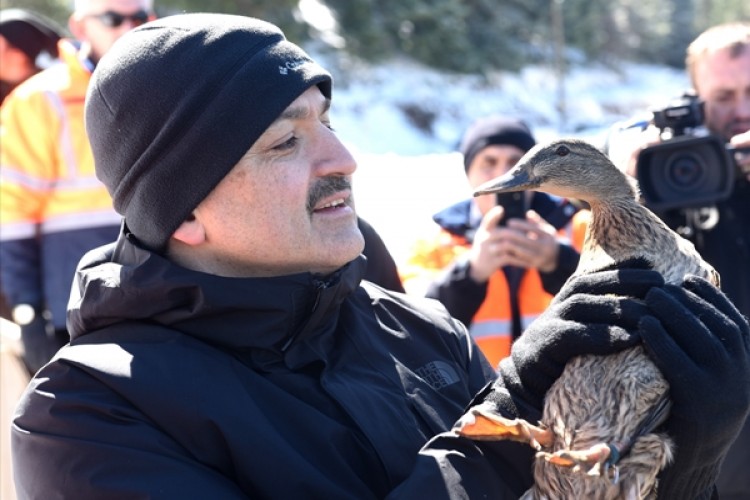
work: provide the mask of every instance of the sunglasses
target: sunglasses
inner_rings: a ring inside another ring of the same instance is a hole
[[[125,15],[112,11],[107,11],[101,14],[89,16],[96,18],[104,25],[111,28],[115,28],[121,26],[126,20],[130,20],[133,26],[139,26],[145,23],[149,20],[149,14],[146,10],[141,10],[129,15]]]

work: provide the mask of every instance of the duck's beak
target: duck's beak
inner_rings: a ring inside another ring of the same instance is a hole
[[[518,168],[518,165],[502,176],[491,180],[481,185],[474,191],[473,196],[478,196],[486,194],[521,191],[537,188],[539,184],[530,177],[526,169]]]

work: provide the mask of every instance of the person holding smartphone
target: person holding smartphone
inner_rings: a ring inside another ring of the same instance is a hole
[[[585,217],[578,217],[579,207],[569,201],[543,193],[529,191],[500,198],[490,195],[464,200],[437,213],[432,217],[439,227],[435,239],[419,240],[401,273],[407,292],[424,294],[443,303],[451,314],[467,326],[480,348],[493,366],[509,354],[512,342],[548,305],[553,296],[576,268],[585,230]],[[520,119],[494,115],[477,120],[466,130],[460,145],[468,182],[472,189],[510,170],[536,142],[528,126]]]

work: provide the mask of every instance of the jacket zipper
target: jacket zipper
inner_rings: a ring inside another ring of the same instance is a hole
[[[321,297],[323,292],[328,286],[327,282],[315,280],[314,284],[316,293],[314,302],[308,317],[313,315],[313,314],[319,306]],[[300,327],[300,329],[296,332],[285,342],[281,348],[281,350],[284,354],[292,344],[299,334],[301,330],[305,328],[307,322]]]

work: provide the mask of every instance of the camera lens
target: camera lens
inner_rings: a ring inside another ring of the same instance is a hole
[[[722,140],[714,136],[696,137],[680,136],[646,148],[638,155],[637,176],[646,205],[650,208],[660,210],[689,207],[707,206],[727,197],[731,193],[734,177],[734,166]]]
[[[700,184],[701,180],[705,174],[704,164],[697,155],[687,152],[679,152],[667,161],[667,166],[666,170],[667,176],[667,181],[675,190],[689,190]]]

